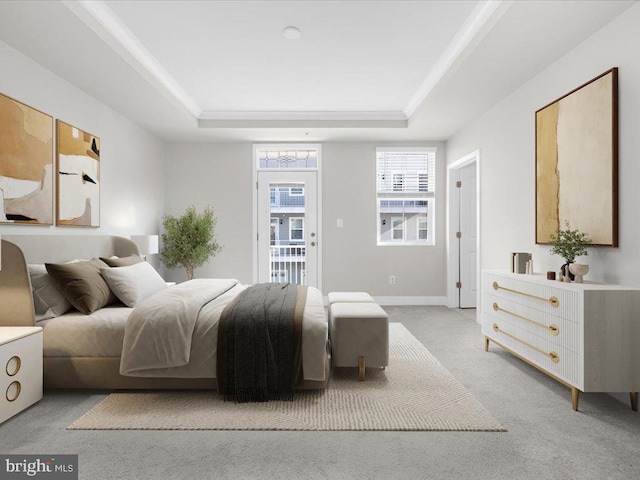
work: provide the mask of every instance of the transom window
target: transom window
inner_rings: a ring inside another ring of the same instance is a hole
[[[377,183],[377,245],[435,245],[434,226],[435,198],[435,148],[377,148],[376,153]]]
[[[270,148],[266,147],[256,149],[257,165],[258,169],[318,169],[318,150],[315,148],[299,148],[287,150],[279,148]]]

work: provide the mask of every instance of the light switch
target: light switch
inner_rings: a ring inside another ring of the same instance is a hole
[[[343,228],[343,219],[337,219],[337,228]]]

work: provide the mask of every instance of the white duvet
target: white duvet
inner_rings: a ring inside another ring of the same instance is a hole
[[[144,301],[133,310],[126,323],[120,369],[122,375],[144,377],[196,378],[215,378],[218,322],[223,309],[242,291],[248,287],[230,279],[198,279],[185,282],[157,293]],[[309,286],[303,316],[302,335],[303,379],[325,382],[326,345],[328,336],[328,328],[321,292]]]

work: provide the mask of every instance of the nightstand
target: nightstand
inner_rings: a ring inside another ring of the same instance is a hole
[[[38,401],[42,398],[43,386],[43,374],[42,327],[0,327],[0,424]]]

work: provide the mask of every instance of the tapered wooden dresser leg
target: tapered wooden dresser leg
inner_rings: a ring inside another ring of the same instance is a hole
[[[576,388],[575,387],[571,387],[572,401],[572,407],[574,411],[578,411],[579,395],[580,391]]]
[[[489,339],[486,335],[485,337],[485,343],[484,348],[485,352],[488,352],[489,350]]]
[[[638,410],[638,392],[630,392],[630,396],[631,406],[632,410],[637,412]]]
[[[365,362],[365,357],[361,356],[360,356],[358,361],[359,365],[359,378],[360,382],[365,381],[365,371],[366,367]]]

